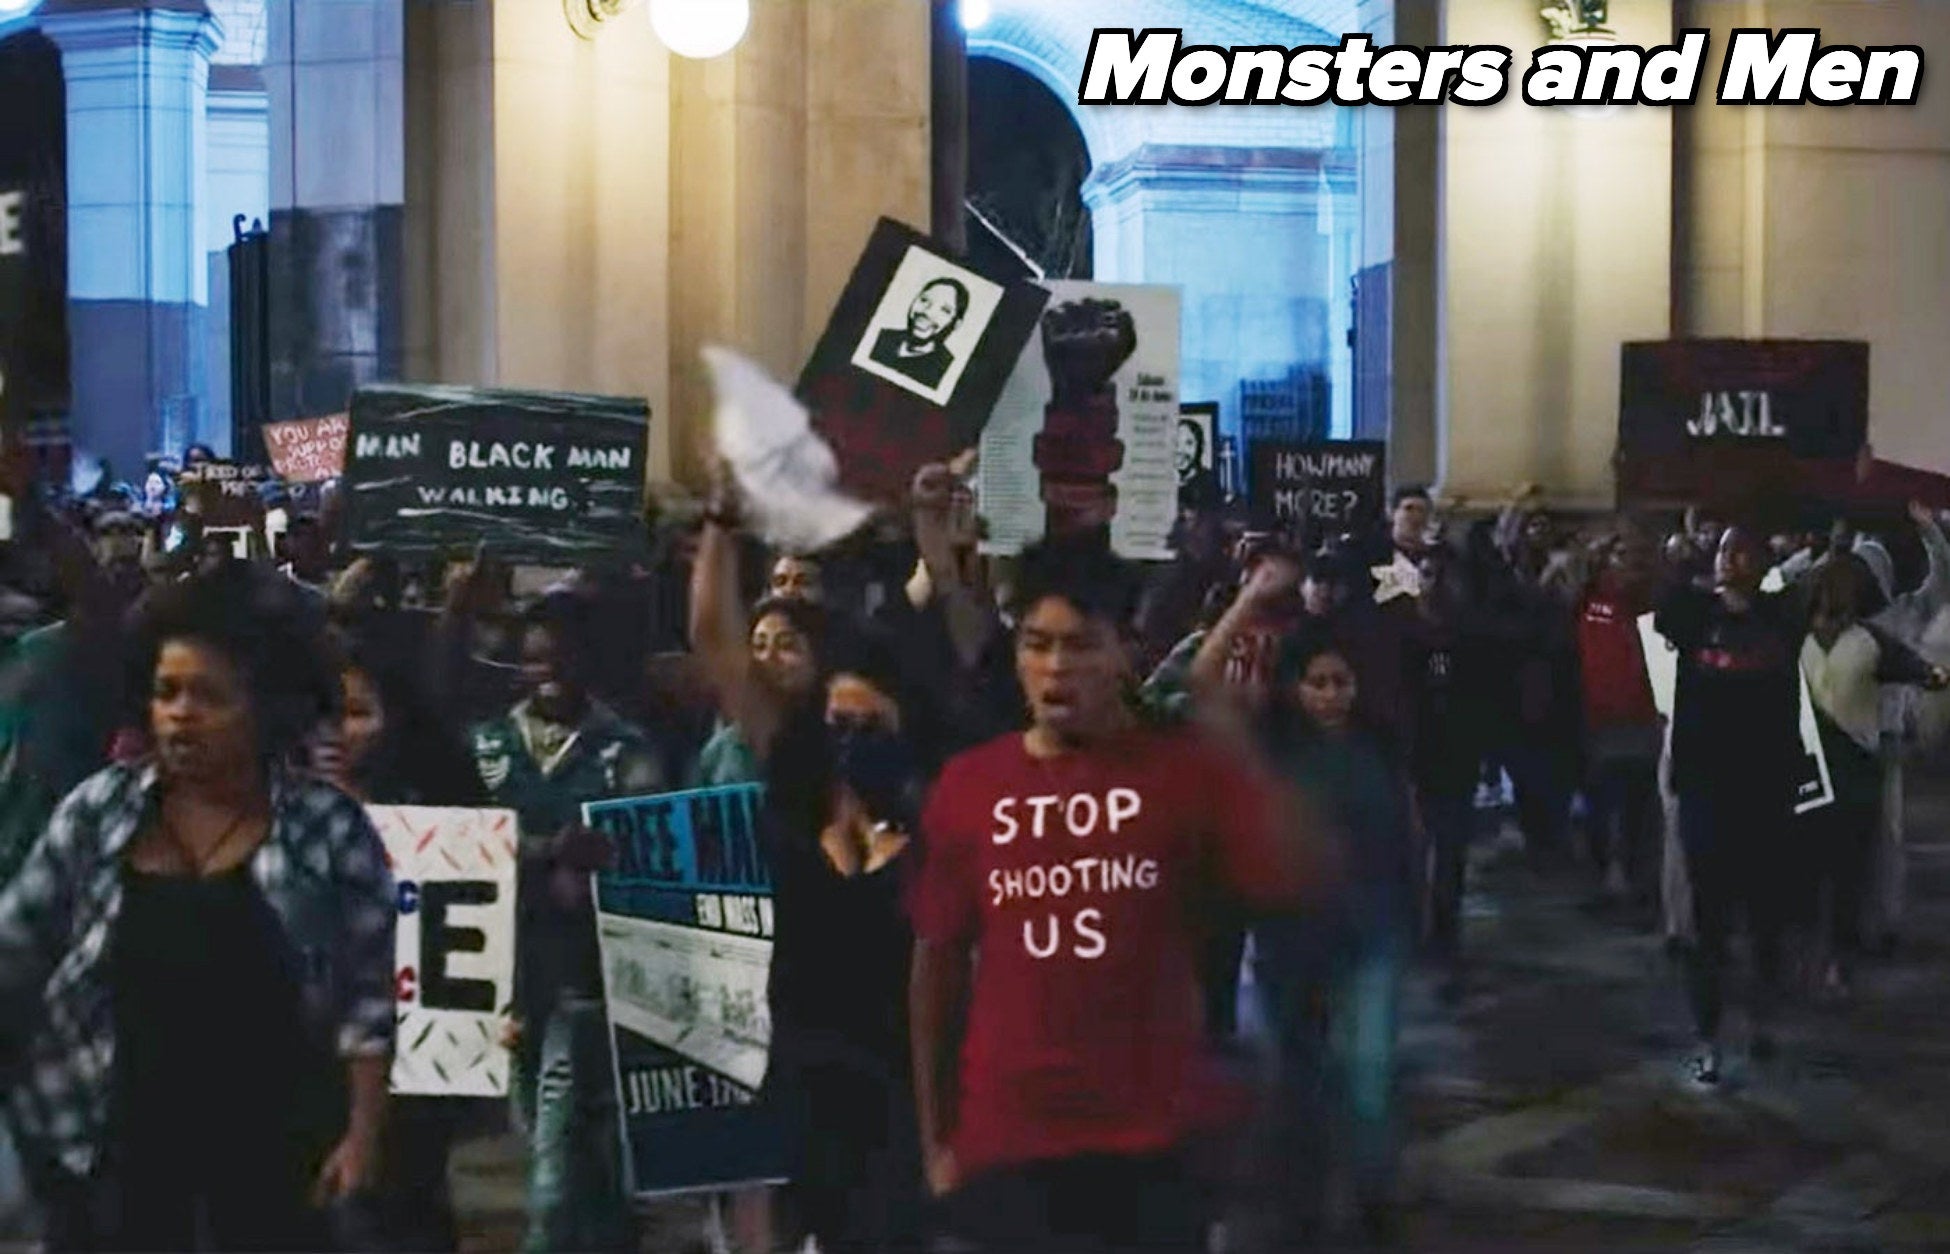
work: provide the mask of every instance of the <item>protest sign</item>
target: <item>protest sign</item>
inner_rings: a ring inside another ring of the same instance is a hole
[[[63,80],[62,54],[53,41],[30,24],[12,27],[0,46],[0,80],[7,84],[6,105],[0,108],[0,377],[0,389],[14,416],[23,419],[33,410],[67,411],[72,400],[68,286],[67,92]],[[91,448],[95,457],[123,452]],[[12,15],[31,6],[13,5]]]
[[[584,559],[640,551],[645,543],[643,462],[648,419],[647,403],[639,399],[430,386],[387,385],[362,388],[353,397],[343,485],[348,536],[354,550],[421,557],[451,555],[485,542],[502,560],[569,567]]]
[[[1213,491],[1218,490],[1218,404],[1211,402],[1181,403],[1174,450],[1174,464],[1182,504],[1203,484],[1209,484]]]
[[[612,868],[595,876],[597,926],[630,1186],[635,1196],[656,1196],[783,1179],[784,1141],[776,1113],[756,1100],[770,1053],[770,1023],[767,990],[773,931],[771,883],[756,829],[762,791],[749,785],[585,804],[584,822],[609,836],[614,854]]]
[[[883,502],[904,501],[914,472],[928,462],[945,461],[975,445],[1048,296],[1040,287],[980,273],[910,227],[881,218],[799,380],[795,393],[811,412],[814,430],[833,448],[844,491]]]
[[[290,483],[316,483],[336,478],[343,474],[350,415],[337,414],[322,417],[267,424],[261,428],[266,450],[277,473]]]
[[[1866,342],[1802,340],[1673,340],[1622,345],[1617,485],[1621,499],[1630,504],[1676,504],[1801,495],[1808,463],[1853,460],[1867,439],[1870,346]]]
[[[1811,694],[1804,675],[1799,677],[1800,691],[1800,713],[1798,731],[1804,755],[1802,769],[1797,773],[1795,814],[1804,814],[1831,804],[1835,799],[1832,777],[1815,718]],[[1657,710],[1669,723],[1674,716],[1678,670],[1677,649],[1656,629],[1655,615],[1648,613],[1638,619],[1640,639]]]
[[[269,467],[212,460],[182,469],[177,478],[179,499],[186,511],[198,515],[206,529],[256,528],[263,522],[265,509],[261,492],[262,485],[274,476]]]
[[[1050,283],[1051,298],[1037,337],[1023,348],[982,437],[977,482],[979,508],[990,529],[984,552],[1010,556],[1041,537],[1071,513],[1108,509],[1113,549],[1125,558],[1156,560],[1170,557],[1169,537],[1177,516],[1179,484],[1176,460],[1180,412],[1180,292],[1172,287],[1061,281]]]
[[[395,883],[398,907],[396,980],[397,1028],[390,1089],[401,1095],[500,1097],[508,1092],[511,1060],[502,1042],[502,1021],[510,1013],[513,989],[518,826],[511,811],[371,805],[367,810],[383,841]]]
[[[1255,440],[1251,446],[1251,503],[1254,515],[1262,525],[1298,534],[1308,548],[1333,535],[1365,533],[1378,525],[1385,514],[1386,478],[1386,445],[1379,441],[1305,441]]]

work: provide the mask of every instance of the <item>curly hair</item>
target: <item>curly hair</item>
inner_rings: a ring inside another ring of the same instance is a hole
[[[320,721],[335,716],[340,700],[339,666],[328,640],[323,608],[309,601],[297,586],[266,568],[233,562],[216,570],[157,587],[130,612],[129,691],[137,702],[146,702],[163,648],[171,642],[194,642],[220,653],[238,670],[254,713],[261,759],[279,761],[297,749]],[[146,724],[146,707],[131,712]]]

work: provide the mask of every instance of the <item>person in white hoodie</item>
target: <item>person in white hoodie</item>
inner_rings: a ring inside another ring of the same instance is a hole
[[[1831,991],[1845,992],[1851,966],[1862,950],[1861,917],[1883,815],[1882,684],[1916,685],[1939,691],[1950,685],[1950,673],[1927,662],[1885,630],[1864,621],[1864,610],[1875,603],[1874,575],[1868,563],[1851,553],[1825,563],[1814,576],[1808,631],[1799,658],[1833,781],[1835,801],[1811,815],[1817,887],[1831,896],[1829,938],[1832,949],[1827,981]]]

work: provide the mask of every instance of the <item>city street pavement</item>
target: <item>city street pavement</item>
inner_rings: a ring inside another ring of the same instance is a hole
[[[1718,1093],[1699,1093],[1682,1078],[1689,1033],[1678,978],[1657,936],[1587,911],[1588,881],[1575,871],[1538,876],[1511,855],[1507,836],[1477,851],[1467,927],[1472,960],[1461,1002],[1445,1007],[1426,976],[1413,980],[1404,1026],[1405,1099],[1412,1131],[1407,1158],[1406,1248],[1440,1254],[1568,1254],[1573,1251],[1768,1254],[1950,1251],[1950,978],[1950,777],[1911,787],[1911,912],[1899,953],[1862,971],[1852,1005],[1798,1009],[1781,1024],[1781,1057],[1762,1068],[1746,1062],[1744,1022],[1733,1019],[1728,1077]],[[469,1250],[511,1250],[520,1237],[521,1168],[514,1145],[504,1140],[466,1146],[455,1167]],[[689,1254],[702,1227],[696,1203],[659,1210],[643,1248]]]

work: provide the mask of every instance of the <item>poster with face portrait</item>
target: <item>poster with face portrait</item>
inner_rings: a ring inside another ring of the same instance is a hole
[[[1114,551],[1128,559],[1163,560],[1171,556],[1169,537],[1177,517],[1180,483],[1177,464],[1180,428],[1180,291],[1173,287],[1064,280],[1050,283],[1051,297],[1035,339],[1022,351],[982,438],[977,485],[979,511],[989,527],[984,552],[1009,556],[1053,531],[1078,530],[1107,523]]]
[[[881,503],[903,500],[915,470],[973,448],[1049,294],[1037,286],[984,275],[910,227],[882,218],[871,237],[795,390],[812,415],[813,430],[831,446],[840,466],[840,488]]]
[[[1178,479],[1181,502],[1202,481],[1217,485],[1218,405],[1213,402],[1181,403],[1175,436],[1174,451],[1174,468]]]

